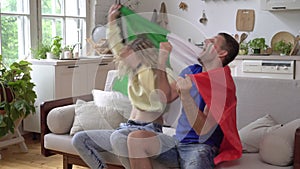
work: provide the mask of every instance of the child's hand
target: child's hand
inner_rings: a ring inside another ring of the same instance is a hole
[[[121,5],[119,4],[113,4],[110,8],[108,14],[108,21],[111,22],[115,20],[120,13],[119,10],[121,7]]]
[[[168,42],[162,42],[160,43],[159,56],[159,64],[161,65],[165,65],[168,59],[169,55],[169,53],[170,53],[172,49],[172,45]]]

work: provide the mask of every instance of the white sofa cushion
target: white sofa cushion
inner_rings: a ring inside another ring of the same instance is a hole
[[[239,130],[239,133],[241,140],[243,148],[243,152],[248,152],[252,153],[260,151],[259,150],[259,145],[264,136],[268,133],[282,126],[275,121],[273,119],[270,115],[266,115],[252,122],[246,126]]]
[[[257,153],[243,153],[242,157],[240,159],[232,161],[222,163],[216,166],[215,169],[293,169],[293,167],[292,166],[288,166],[284,167],[272,165],[266,163],[261,160],[259,154]]]
[[[64,134],[69,133],[73,123],[75,111],[75,105],[68,105],[66,106],[58,107],[51,110],[48,115],[47,118],[47,124],[49,128],[52,133],[60,134]]]
[[[291,165],[293,160],[294,146],[294,141],[296,129],[300,127],[300,119],[297,119],[290,122],[275,130],[263,138],[262,142],[260,144],[260,149],[259,153],[263,161],[264,161],[270,164],[280,166],[284,166]]]

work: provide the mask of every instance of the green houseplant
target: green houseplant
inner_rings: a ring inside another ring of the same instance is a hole
[[[292,48],[292,44],[293,43],[289,42],[288,43],[283,40],[281,40],[277,42],[274,44],[274,50],[280,53],[280,55],[289,55],[290,51],[291,53]]]
[[[260,54],[261,50],[264,50],[268,47],[265,43],[265,38],[256,38],[249,41],[249,46],[253,51],[254,54]]]
[[[239,49],[239,55],[247,55],[248,53],[248,45],[249,47],[248,43],[243,43],[245,42],[241,43],[240,42]]]
[[[24,118],[30,114],[35,112],[34,102],[37,96],[33,88],[35,85],[31,81],[31,76],[30,74],[31,68],[30,65],[32,64],[27,61],[22,60],[18,62],[14,62],[9,66],[4,65],[2,55],[0,55],[0,93],[1,91],[0,100],[0,138],[5,135],[9,133],[14,133],[14,129],[18,126],[15,126],[15,122],[20,119]]]
[[[51,46],[47,44],[42,43],[38,45],[37,49],[31,48],[31,53],[32,51],[33,58],[38,59],[46,59],[47,55],[46,57],[46,54],[51,51]]]
[[[55,36],[52,41],[51,47],[51,51],[55,56],[55,57],[59,58],[60,54],[62,51],[62,43],[61,45],[62,38],[59,36]]]

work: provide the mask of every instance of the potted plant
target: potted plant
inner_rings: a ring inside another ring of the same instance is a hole
[[[34,102],[37,96],[33,88],[35,86],[31,81],[31,76],[30,74],[31,68],[30,65],[32,64],[27,61],[22,60],[18,62],[14,62],[9,66],[4,65],[2,55],[0,55],[0,86],[1,90],[0,101],[0,111],[1,109],[0,118],[0,138],[10,133],[14,133],[16,127],[16,121],[24,118],[30,114],[35,112]]]
[[[242,42],[244,43],[240,43],[239,48],[239,55],[247,55],[248,53],[248,43]]]
[[[73,52],[76,45],[68,45],[64,47],[62,53],[63,51],[64,57],[65,58],[67,59],[68,58],[73,58]]]
[[[291,52],[292,48],[292,44],[293,43],[289,42],[288,43],[283,40],[281,40],[277,42],[274,44],[274,51],[275,51],[279,52],[281,56],[283,56],[287,55]]]
[[[62,38],[59,36],[55,36],[52,41],[51,48],[51,54],[48,54],[49,57],[47,58],[57,59],[59,58],[61,53],[62,53],[62,43],[61,45]]]
[[[253,54],[260,54],[262,49],[263,50],[264,50],[268,47],[265,43],[265,38],[256,38],[249,41],[249,47],[253,50]]]
[[[48,54],[51,50],[51,46],[43,43],[42,43],[38,45],[37,49],[31,48],[33,58],[36,59],[46,59],[47,57],[47,52]]]

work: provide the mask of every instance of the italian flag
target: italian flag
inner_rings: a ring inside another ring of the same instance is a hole
[[[181,38],[167,30],[159,26],[158,24],[154,23],[124,6],[122,6],[120,10],[121,16],[122,16],[123,34],[128,41],[136,39],[138,35],[142,34],[146,34],[147,38],[151,40],[154,45],[159,49],[160,42],[164,42],[168,41],[172,44],[173,48],[169,58],[169,65],[177,75],[181,72],[181,70],[189,65],[196,64],[194,63],[199,63],[197,59],[202,49],[187,41]]]

